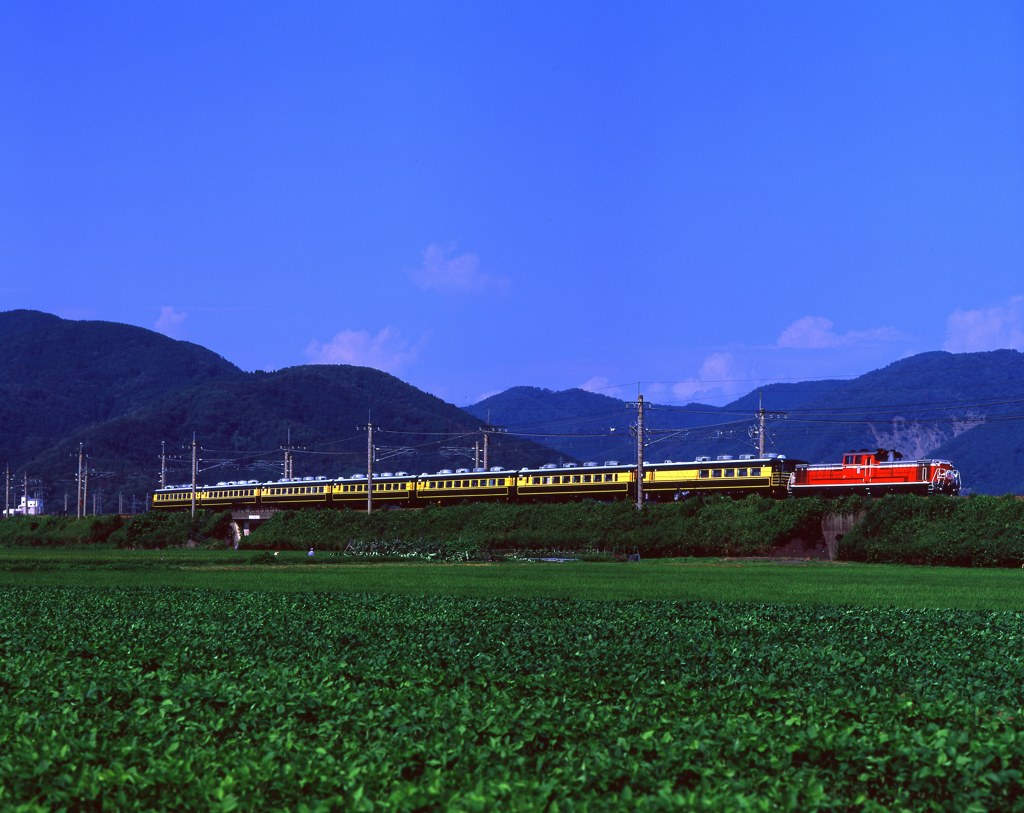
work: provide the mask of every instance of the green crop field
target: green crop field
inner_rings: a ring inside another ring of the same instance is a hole
[[[0,550],[0,809],[31,811],[193,809],[228,810],[1001,810],[1024,809],[1024,717],[1024,571],[686,559],[633,563],[355,564],[336,558],[282,552],[275,565],[244,551],[129,551],[94,549]]]

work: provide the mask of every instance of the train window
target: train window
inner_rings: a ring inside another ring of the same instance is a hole
[[[748,476],[748,469],[742,468],[737,470],[737,475],[740,477],[744,477]]]
[[[479,482],[478,480],[474,480],[471,482],[471,486],[475,488],[478,487],[479,487]]]
[[[573,483],[577,483],[581,482],[581,476],[579,475],[573,475],[572,477],[572,481]]]
[[[532,478],[532,484],[536,485],[540,484],[541,477],[536,476]]]
[[[584,475],[583,478],[583,482],[586,483],[590,483],[591,481],[591,475]]]
[[[722,470],[718,469],[714,469],[716,470],[712,470],[712,478],[721,478],[722,476]]]
[[[728,477],[735,477],[735,470],[733,469],[726,469],[725,472],[725,476]]]
[[[761,468],[759,467],[754,467],[750,469],[750,475],[753,476],[761,476]]]
[[[699,471],[699,479],[704,479],[709,478],[710,474],[709,470],[703,469]]]

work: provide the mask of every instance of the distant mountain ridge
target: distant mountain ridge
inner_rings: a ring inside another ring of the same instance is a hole
[[[758,451],[757,415],[760,402],[768,412],[765,451],[816,462],[837,461],[844,451],[865,448],[899,449],[906,457],[948,457],[960,468],[967,490],[979,493],[1024,493],[1024,354],[1011,349],[976,353],[929,352],[901,360],[855,379],[767,385],[722,407],[699,404],[676,406],[649,404],[645,412],[646,460],[691,459],[699,455],[736,455]],[[637,413],[627,402],[579,390],[556,392],[519,386],[468,407],[468,411],[512,430],[530,432],[563,455],[599,461],[609,456],[629,461],[636,458],[635,441],[630,432]]]
[[[367,469],[367,423],[375,424],[376,470],[435,471],[443,467],[471,467],[482,460],[480,422],[473,416],[388,374],[370,368],[341,365],[298,366],[271,373],[247,373],[198,345],[173,340],[152,331],[110,322],[64,320],[38,311],[0,312],[0,464],[7,464],[15,477],[15,494],[25,472],[48,500],[48,511],[70,494],[73,512],[79,444],[83,444],[90,474],[90,493],[103,498],[105,511],[117,510],[109,501],[143,497],[158,485],[162,450],[167,452],[169,482],[189,482],[191,475],[191,439],[195,433],[200,451],[200,482],[240,479],[275,479],[283,475],[285,448],[290,442],[295,476],[346,475]],[[540,464],[551,454],[532,442],[514,437],[491,437],[489,451],[492,461]]]
[[[162,447],[169,457],[168,480],[181,483],[189,479],[188,447],[194,432],[201,450],[200,481],[280,478],[286,445],[294,446],[295,474],[336,476],[366,470],[366,423],[375,425],[376,470],[436,471],[481,463],[481,424],[488,423],[510,431],[490,434],[490,464],[516,468],[563,460],[636,460],[636,445],[629,429],[637,414],[629,402],[580,390],[554,391],[518,386],[462,410],[378,370],[344,365],[297,366],[270,373],[247,373],[211,351],[140,328],[109,322],[65,320],[45,313],[20,310],[0,313],[0,463],[9,466],[18,487],[23,472],[38,483],[51,508],[67,494],[74,494],[78,444],[87,451],[92,491],[107,500],[144,496],[157,485]],[[853,448],[899,448],[908,456],[948,457],[961,469],[967,489],[984,493],[1024,492],[1024,353],[1006,350],[971,354],[923,353],[852,380],[767,385],[725,406],[650,404],[645,414],[647,460],[690,459],[698,455],[741,454],[757,450],[756,420],[759,398],[771,415],[765,440],[767,450],[813,461],[828,461]]]

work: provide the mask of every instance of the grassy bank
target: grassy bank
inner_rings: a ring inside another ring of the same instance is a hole
[[[361,563],[323,551],[312,559],[297,551],[282,551],[270,565],[262,552],[205,550],[139,551],[74,547],[66,548],[0,550],[0,586],[170,587],[244,591],[357,593],[508,598],[537,597],[596,600],[685,600],[1008,610],[1024,610],[1024,569],[941,568],[792,561],[705,559],[650,560],[628,563],[561,562],[445,563]]]

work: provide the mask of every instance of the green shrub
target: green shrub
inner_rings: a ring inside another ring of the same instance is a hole
[[[113,534],[123,527],[125,521],[118,515],[108,515],[88,516],[81,518],[42,515],[44,516],[12,517],[0,521],[0,544],[11,546],[58,546],[107,543]]]
[[[242,541],[245,547],[288,549],[316,548],[360,555],[462,559],[482,556],[533,555],[567,553],[619,556],[637,552],[646,557],[724,555],[763,555],[797,537],[818,542],[825,505],[819,500],[779,501],[753,497],[739,501],[723,498],[666,504],[649,504],[640,512],[628,502],[605,504],[588,501],[574,503],[530,505],[478,504],[409,511],[379,511],[369,515],[354,511],[313,511],[279,512]]]
[[[126,526],[124,534],[118,536],[117,541],[123,547],[135,549],[152,549],[182,546],[192,544],[223,545],[229,541],[231,517],[230,512],[213,513],[200,511],[194,517],[185,513],[168,513],[150,512],[133,517]]]
[[[941,497],[890,496],[864,503],[864,518],[840,541],[838,558],[850,561],[980,567],[1018,567],[1024,564],[1024,502],[1011,497],[995,497],[979,495],[967,498]]]

